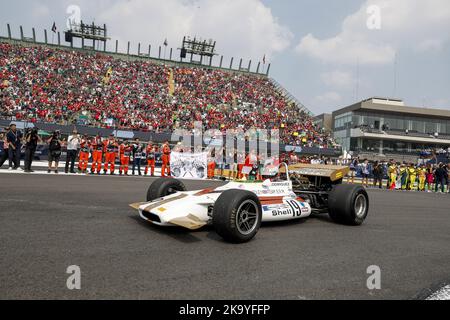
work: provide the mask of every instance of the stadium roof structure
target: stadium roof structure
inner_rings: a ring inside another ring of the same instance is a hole
[[[406,106],[402,99],[394,99],[377,97],[373,97],[347,107],[337,110],[333,112],[333,116],[335,116],[346,113],[359,110],[364,111],[373,111],[377,112],[401,115],[410,116],[417,116],[450,120],[450,110],[431,108],[418,107]]]

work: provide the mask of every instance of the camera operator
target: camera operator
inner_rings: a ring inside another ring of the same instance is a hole
[[[61,135],[59,131],[54,131],[51,137],[46,141],[49,145],[49,156],[48,173],[52,173],[51,172],[53,169],[57,175],[58,171],[59,163],[62,151],[61,150],[65,140],[61,140]],[[55,163],[55,166],[52,166],[53,162]]]
[[[38,134],[38,129],[34,128],[33,129],[29,128],[26,133],[25,138],[26,143],[25,158],[25,163],[24,172],[29,173],[34,172],[31,168],[32,162],[37,148],[37,144],[42,141]]]
[[[75,173],[74,168],[76,159],[78,154],[78,150],[80,149],[81,138],[78,133],[76,129],[74,129],[72,135],[68,137],[67,150],[67,154],[65,168],[65,174],[69,173],[69,162],[70,164],[70,173],[74,174]]]

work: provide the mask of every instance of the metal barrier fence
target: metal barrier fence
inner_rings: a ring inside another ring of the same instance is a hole
[[[19,130],[35,127],[48,132],[59,131],[64,135],[70,135],[75,127],[79,134],[93,137],[99,134],[103,137],[108,137],[112,134],[120,139],[129,140],[133,140],[138,139],[144,142],[150,142],[161,144],[167,141],[171,142],[175,144],[180,141],[172,141],[172,133],[169,132],[165,133],[150,132],[134,131],[128,131],[73,125],[62,125],[46,123],[35,123],[11,120],[4,119],[0,119],[0,128],[6,128],[12,123],[17,124]],[[303,147],[280,144],[280,148],[279,153],[291,152],[292,151],[300,155],[310,156],[338,157],[342,155],[342,149],[337,149],[313,147]],[[244,144],[247,152],[249,151],[249,143],[248,141]],[[270,154],[271,143],[267,141],[267,148]],[[209,145],[207,142],[203,141],[203,148]],[[225,137],[223,137],[223,145],[225,145]]]

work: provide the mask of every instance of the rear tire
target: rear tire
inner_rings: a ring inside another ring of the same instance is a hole
[[[147,192],[147,201],[150,202],[177,192],[181,192],[186,191],[185,185],[180,181],[176,179],[170,178],[160,178],[151,184]]]
[[[369,199],[366,190],[360,186],[340,184],[342,185],[336,185],[330,193],[328,199],[329,216],[335,222],[347,225],[356,226],[362,225],[368,215],[369,205]]]
[[[258,232],[260,228],[262,220],[262,211],[261,204],[256,194],[247,191],[239,190],[227,190],[219,197],[214,206],[213,213],[213,225],[216,231],[225,241],[233,243],[244,243],[253,239]]]

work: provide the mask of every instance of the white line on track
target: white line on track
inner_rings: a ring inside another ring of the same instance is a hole
[[[450,300],[450,285],[448,285],[440,289],[428,297],[426,300]]]
[[[4,169],[0,169],[0,174],[25,175],[38,175],[67,176],[90,177],[103,177],[126,178],[131,178],[129,177],[145,179],[152,177],[150,175],[144,176],[146,175],[139,176],[136,172],[134,176],[129,170],[129,175],[120,175],[116,169],[115,175],[105,174],[98,175],[96,174],[92,175],[88,173],[87,174],[75,173],[76,174],[69,173],[65,174],[64,170],[59,169],[59,173],[57,174],[53,171],[50,173],[47,172],[47,169],[41,168],[37,169],[36,167],[33,172],[29,173],[25,173],[22,169],[12,170]],[[192,181],[220,181],[218,180],[212,180],[189,178],[178,178],[183,181],[185,180]],[[161,169],[157,168],[155,171],[155,178],[161,178]]]

